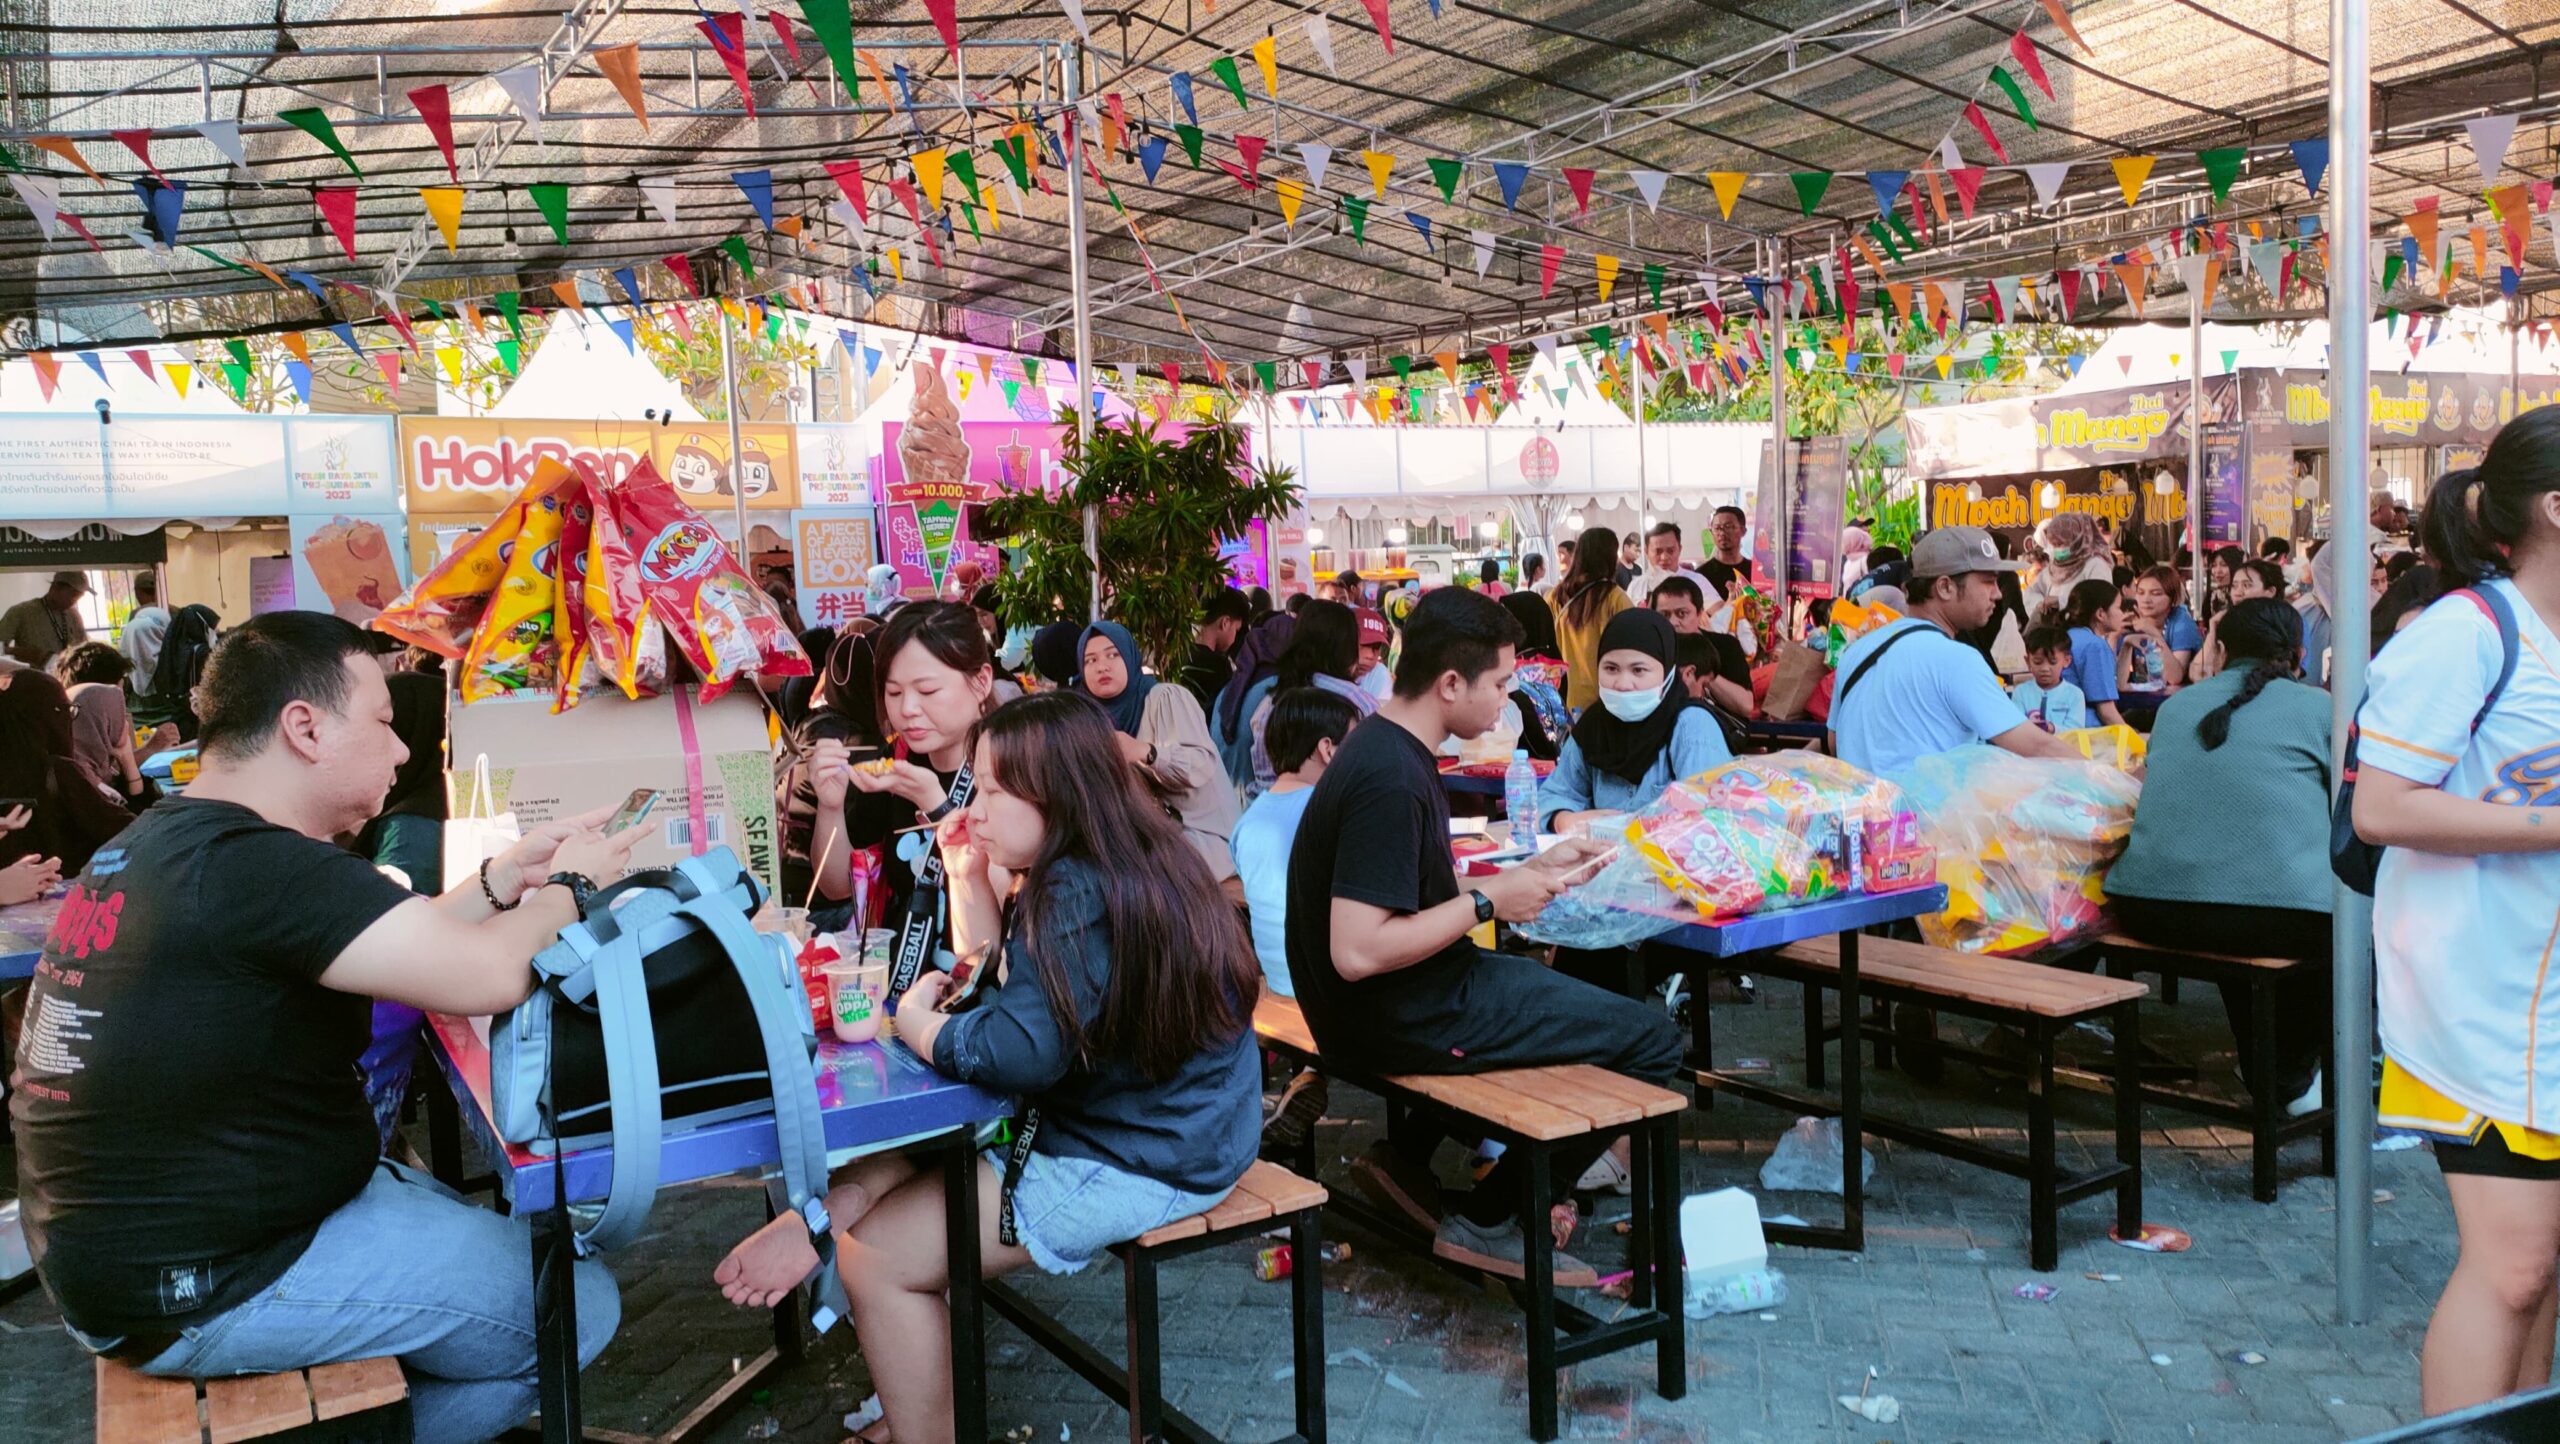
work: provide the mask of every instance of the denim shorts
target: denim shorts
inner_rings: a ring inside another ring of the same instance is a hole
[[[1111,1245],[1129,1240],[1161,1225],[1207,1211],[1226,1198],[1233,1186],[1210,1193],[1192,1193],[1092,1160],[1065,1158],[1034,1150],[1027,1160],[1014,1194],[1017,1239],[1042,1271],[1053,1274],[1076,1274]],[[983,1155],[1001,1181],[1008,1161],[1005,1150],[989,1149]]]

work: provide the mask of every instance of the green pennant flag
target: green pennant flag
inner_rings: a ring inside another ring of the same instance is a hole
[[[745,241],[741,237],[733,236],[722,240],[719,247],[739,266],[746,280],[753,281],[755,273]]]
[[[964,196],[962,200],[964,214],[964,218],[972,232],[973,238],[981,242],[984,238],[976,218],[976,207]]]
[[[1885,230],[1881,222],[1876,220],[1869,220],[1866,225],[1869,235],[1884,247],[1897,264],[1906,259],[1891,233]]]
[[[443,307],[433,297],[422,297],[421,299],[434,319],[439,322],[444,322],[449,319]]]
[[[783,319],[779,311],[767,311],[765,329],[768,342],[780,342]]]
[[[964,187],[963,197],[973,203],[978,197],[979,187],[973,154],[965,149],[953,149],[946,155],[946,166],[950,173],[960,179]]]
[[[1199,169],[1201,164],[1203,133],[1199,127],[1190,125],[1181,125],[1174,127],[1192,168]]]
[[[23,168],[12,152],[5,146],[0,146],[0,165],[12,172],[23,173]]]
[[[1017,407],[1022,383],[1008,378],[1000,382],[1000,388],[1004,396],[1006,407],[1010,411]]]
[[[1791,178],[1803,212],[1806,216],[1812,216],[1833,178],[1833,173],[1827,171],[1791,172]]]
[[[1895,234],[1901,239],[1906,249],[1916,254],[1921,246],[1898,211],[1886,218]]]
[[[1027,136],[1011,136],[997,139],[992,146],[1006,167],[1017,188],[1028,190],[1032,184],[1027,167]]]
[[[1370,206],[1369,199],[1346,195],[1340,199],[1345,214],[1350,218],[1355,241],[1365,245],[1365,226]]]
[[[2236,367],[2236,360],[2239,353],[2237,349],[2227,349],[2221,352],[2224,373],[2229,375]]]
[[[1038,384],[1039,368],[1041,364],[1036,358],[1026,356],[1020,359],[1026,382],[1034,385]]]
[[[804,20],[815,35],[856,104],[860,101],[848,0],[800,0],[800,7]]]
[[[255,274],[250,268],[222,256],[204,247],[192,245],[188,248],[222,266],[245,275]]]
[[[1798,350],[1792,347],[1784,349],[1783,354],[1784,364],[1792,370],[1802,370]]]
[[[1222,56],[1212,62],[1210,68],[1236,99],[1240,109],[1249,110],[1249,101],[1241,80],[1238,65],[1232,56]]]
[[[2012,103],[2020,119],[2031,130],[2039,130],[2040,126],[2034,115],[2018,82],[2004,67],[1995,66],[1990,74],[1991,81],[2001,89]]]
[[[2198,159],[2209,179],[2214,201],[2218,204],[2225,200],[2242,167],[2247,155],[2246,147],[2229,147],[2198,152]]]
[[[316,106],[279,111],[276,117],[293,125],[320,142],[347,165],[348,169],[361,179],[362,173],[337,135],[333,126],[324,111]]]
[[[1658,308],[1662,305],[1662,296],[1665,278],[1664,266],[1656,263],[1647,263],[1644,268],[1644,282],[1653,305]]]
[[[236,397],[245,401],[245,391],[250,369],[247,365],[234,361],[221,362],[221,369]]]
[[[497,294],[493,299],[501,311],[515,340],[521,344],[523,337],[520,320],[521,296],[518,291]]]
[[[1401,383],[1410,385],[1411,377],[1411,358],[1406,355],[1395,355],[1390,358],[1391,365]]]
[[[1429,158],[1427,164],[1446,201],[1454,201],[1454,192],[1463,175],[1464,161],[1452,158]]]
[[[1424,391],[1420,388],[1412,388],[1407,392],[1409,416],[1418,422],[1422,416]]]
[[[245,372],[251,365],[251,353],[247,344],[243,339],[234,338],[225,340],[224,345],[233,362]]]
[[[1276,362],[1266,360],[1253,362],[1253,370],[1262,390],[1267,393],[1276,391],[1277,386]]]
[[[1592,348],[1605,354],[1611,348],[1613,337],[1612,328],[1605,324],[1591,328],[1586,334]]]
[[[520,342],[513,339],[501,339],[494,344],[503,370],[511,377],[519,374],[521,351]]]
[[[2386,252],[2381,281],[2381,291],[2387,294],[2397,282],[2402,268],[2402,258],[2397,251]]]
[[[566,227],[568,186],[558,183],[533,183],[526,187],[527,192],[550,226],[559,244],[566,246],[569,241]]]

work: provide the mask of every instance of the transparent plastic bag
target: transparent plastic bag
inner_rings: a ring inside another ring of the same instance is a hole
[[[1652,865],[1630,843],[1590,881],[1571,888],[1550,901],[1537,917],[1516,931],[1534,941],[1587,950],[1601,950],[1631,946],[1698,919],[1697,912],[1660,879]],[[1609,814],[1591,819],[1585,833],[1592,838],[1617,841],[1629,838],[1629,815]]]
[[[2101,932],[2106,928],[2104,876],[2129,834],[2140,791],[2139,779],[2105,763],[2022,758],[1983,744],[1924,759],[1904,777],[1904,796],[1920,818],[1923,837],[1936,847],[1938,880],[1950,888],[1947,910],[1919,919],[1924,937],[1932,945],[1968,952],[2019,955]]]
[[[1770,1157],[1762,1165],[1759,1177],[1763,1188],[1772,1191],[1794,1191],[1838,1194],[1842,1192],[1844,1143],[1841,1126],[1836,1118],[1799,1117],[1779,1140]],[[1871,1183],[1876,1165],[1872,1152],[1861,1148],[1861,1181]]]
[[[1823,753],[1801,750],[1738,759],[1675,784],[1636,818],[1647,832],[1668,829],[1670,817],[1716,815],[1761,825],[1785,835],[1795,846],[1778,848],[1762,906],[1823,899],[1845,891],[1853,864],[1861,891],[1882,892],[1922,885],[1934,878],[1934,859],[1896,785]]]
[[[1787,1301],[1787,1288],[1783,1274],[1774,1268],[1757,1268],[1724,1275],[1716,1279],[1690,1284],[1685,1291],[1684,1312],[1687,1318],[1702,1319],[1732,1314],[1761,1312],[1779,1307]]]

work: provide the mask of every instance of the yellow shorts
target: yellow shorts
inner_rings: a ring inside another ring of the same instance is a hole
[[[2448,1098],[2385,1057],[2376,1121],[2382,1126],[2410,1131],[2443,1141],[2468,1146],[2477,1145],[2490,1128],[2496,1129],[2508,1153],[2520,1158],[2549,1162],[2560,1159],[2560,1134],[2535,1130],[2520,1124],[2491,1119]]]

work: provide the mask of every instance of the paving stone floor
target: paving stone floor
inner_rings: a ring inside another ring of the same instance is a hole
[[[2090,1199],[2063,1212],[2061,1269],[2040,1277],[2027,1268],[2025,1184],[1879,1141],[1864,1254],[1775,1250],[1790,1296],[1772,1312],[1689,1323],[1689,1394],[1675,1403],[1654,1396],[1650,1353],[1620,1355],[1568,1373],[1566,1438],[1766,1444],[2247,1441],[2251,1444],[2335,1444],[2416,1417],[2416,1354],[2430,1305],[2452,1262],[2453,1227],[2440,1180],[2424,1151],[2375,1154],[2374,1322],[2353,1328],[2333,1322],[2333,1191],[2307,1142],[2288,1150],[2280,1203],[2249,1201],[2246,1150],[2236,1133],[2155,1112],[2144,1150],[2148,1218],[2192,1232],[2192,1252],[2148,1256],[2106,1240],[2111,1199]],[[1526,1438],[1525,1382],[1517,1316],[1507,1303],[1346,1226],[1354,1256],[1327,1273],[1328,1416],[1335,1440],[1480,1442]],[[760,1190],[732,1180],[663,1195],[649,1237],[613,1260],[625,1297],[623,1330],[586,1379],[589,1423],[629,1431],[659,1428],[769,1340],[766,1320],[725,1307],[707,1277],[726,1245],[762,1220]],[[1225,1437],[1251,1442],[1288,1433],[1288,1288],[1254,1280],[1250,1248],[1240,1245],[1167,1266],[1163,1275],[1168,1391],[1174,1402]],[[0,1306],[0,1444],[70,1444],[90,1437],[90,1371],[39,1292]],[[1040,1441],[1125,1437],[1126,1417],[1002,1322],[990,1323],[990,1417],[997,1434]],[[712,1438],[838,1444],[841,1417],[870,1391],[847,1328],[715,1429]],[[1869,1070],[1871,1105],[2023,1145],[2020,1100],[1958,1063],[1936,1087]],[[1757,1184],[1757,1169],[1789,1119],[1730,1099],[1685,1119],[1684,1190]],[[1796,990],[1767,981],[1758,1005],[1717,1005],[1719,1057],[1766,1056],[1789,1078],[1801,1062]],[[2229,1078],[2229,1036],[2211,989],[2189,987],[2181,1007],[2148,1012],[2145,1038],[2182,1057],[2202,1055],[2207,1079]],[[1098,1267],[1080,1278],[1032,1280],[1027,1291],[1113,1351],[1120,1341],[1120,1275]],[[1328,1171],[1357,1154],[1383,1127],[1374,1102],[1343,1088],[1319,1133]],[[2084,1162],[2110,1146],[2109,1104],[2065,1090],[2063,1160]],[[1857,1391],[1870,1370],[1904,1410],[1891,1427],[1852,1418],[1832,1398]],[[1763,1194],[1763,1213],[1830,1217],[1820,1195]],[[2013,1293],[2032,1280],[2059,1290],[2043,1303]]]

